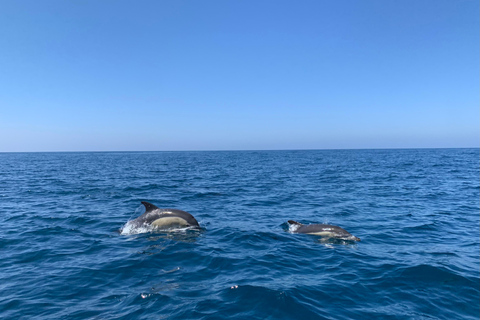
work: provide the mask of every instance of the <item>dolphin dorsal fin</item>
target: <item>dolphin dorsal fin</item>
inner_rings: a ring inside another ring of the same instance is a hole
[[[298,225],[302,225],[302,224],[293,220],[288,220],[288,223],[291,224]]]
[[[148,202],[144,201],[140,202],[145,206],[146,212],[152,211],[156,209],[160,209],[158,207]]]

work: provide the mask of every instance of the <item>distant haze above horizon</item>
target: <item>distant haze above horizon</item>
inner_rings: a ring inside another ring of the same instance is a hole
[[[480,147],[479,1],[410,0],[402,1],[154,1],[91,0],[81,1],[22,1],[4,0],[0,5],[0,152],[77,151],[155,151],[428,148],[476,148]]]

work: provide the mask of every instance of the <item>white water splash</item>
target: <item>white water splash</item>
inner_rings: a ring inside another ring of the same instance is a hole
[[[131,222],[134,220],[130,220],[125,224],[121,230],[120,234],[123,235],[131,235],[145,233],[151,232],[155,229],[148,225],[143,225],[137,226]]]
[[[196,227],[192,226],[178,228],[160,229],[147,224],[143,224],[139,226],[134,224],[133,220],[129,220],[121,229],[120,234],[123,235],[133,235],[138,234],[155,232],[168,233],[186,233],[188,229],[189,230],[192,229],[196,229]]]
[[[289,224],[289,228],[288,232],[293,233],[295,233],[301,225],[297,224]]]

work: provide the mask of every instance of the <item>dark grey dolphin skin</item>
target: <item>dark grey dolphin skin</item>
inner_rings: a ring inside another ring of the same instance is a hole
[[[142,201],[141,203],[144,205],[146,210],[145,213],[140,216],[131,222],[133,226],[137,227],[145,225],[154,227],[158,229],[183,228],[182,227],[199,227],[197,220],[189,213],[181,210],[175,209],[162,209],[148,202]]]
[[[324,224],[316,224],[304,225],[298,222],[289,219],[288,224],[297,226],[297,229],[293,232],[298,233],[316,235],[328,238],[332,238],[346,240],[360,241],[360,238],[354,236],[342,228],[337,226]]]

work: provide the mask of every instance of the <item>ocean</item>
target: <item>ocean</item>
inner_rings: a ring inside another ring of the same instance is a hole
[[[480,149],[393,149],[385,150],[233,151],[179,152],[0,153],[0,319],[450,319],[478,320],[480,316]],[[142,214],[142,200],[163,208],[176,208],[190,212],[202,226],[200,230],[182,229],[169,232],[119,232],[127,222]],[[362,240],[358,242],[332,240],[289,232],[288,219],[306,223],[326,223],[340,226]]]

